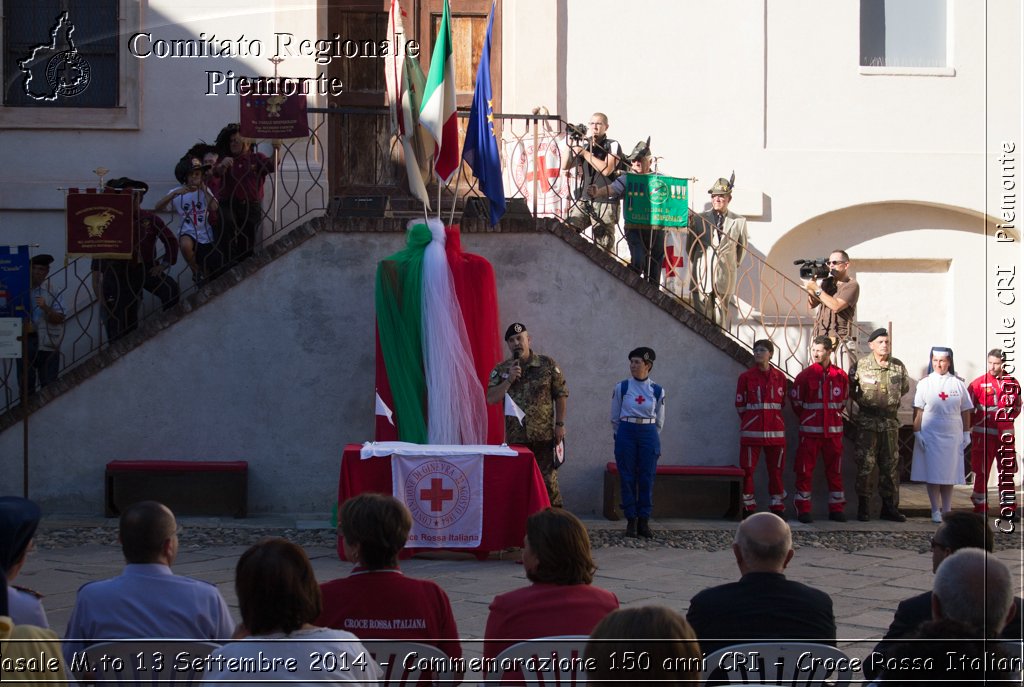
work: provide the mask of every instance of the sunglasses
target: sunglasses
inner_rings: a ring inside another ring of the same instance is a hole
[[[949,549],[950,547],[938,541],[934,538],[930,538],[930,545],[932,549],[938,548]]]
[[[829,265],[833,265],[833,266],[837,265],[846,264],[847,261],[838,260],[838,261],[834,260],[826,262]]]

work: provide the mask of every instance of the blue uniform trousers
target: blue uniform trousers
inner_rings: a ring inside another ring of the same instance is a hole
[[[620,476],[622,509],[627,518],[650,518],[653,506],[653,490],[656,465],[660,455],[660,437],[655,424],[644,425],[624,422],[620,422],[615,437],[615,457]]]

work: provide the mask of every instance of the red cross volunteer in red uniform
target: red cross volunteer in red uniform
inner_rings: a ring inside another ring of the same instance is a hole
[[[785,426],[782,414],[785,399],[786,379],[782,372],[770,364],[774,351],[774,346],[770,340],[763,339],[754,342],[754,365],[739,376],[736,394],[736,408],[740,422],[740,466],[745,472],[742,495],[744,506],[743,515],[744,519],[757,510],[754,489],[754,475],[761,452],[764,450],[770,498],[770,511],[784,517],[786,492],[783,486],[782,473],[785,449]]]
[[[1003,366],[1004,358],[1002,349],[993,349],[988,353],[986,373],[973,381],[967,388],[974,407],[971,426],[971,468],[975,475],[972,497],[975,512],[987,513],[987,487],[993,462],[997,465],[999,477],[998,482],[1000,496],[1007,492],[1014,493],[1014,477],[1018,468],[1015,450],[1014,421],[1021,411],[1021,391],[1019,382],[1013,377],[1005,373]],[[1007,504],[1000,498],[1000,510],[1012,520],[1016,515],[1016,499],[1009,499]]]

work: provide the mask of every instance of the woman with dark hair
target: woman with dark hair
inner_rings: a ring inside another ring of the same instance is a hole
[[[411,513],[403,503],[391,495],[365,492],[345,501],[339,514],[339,528],[346,558],[356,564],[348,576],[322,584],[323,608],[316,623],[325,627],[350,628],[362,639],[421,642],[436,646],[450,657],[462,657],[457,626],[447,594],[433,581],[406,577],[399,568],[399,553],[405,545],[412,525]]]
[[[674,610],[661,606],[648,606],[616,610],[606,616],[591,633],[585,655],[594,667],[588,671],[587,685],[614,684],[644,684],[655,681],[660,685],[691,685],[700,683],[702,674],[702,653],[695,632],[686,619]],[[632,655],[636,660],[623,662],[623,657]]]
[[[588,635],[602,618],[620,606],[617,597],[611,592],[591,585],[596,567],[592,557],[588,533],[584,525],[577,517],[562,509],[549,508],[534,514],[528,519],[522,562],[527,578],[534,584],[495,597],[491,604],[485,631],[484,657],[491,658],[518,641],[546,636],[569,635]]]
[[[660,434],[665,420],[665,393],[662,387],[649,378],[656,356],[654,350],[648,347],[637,347],[628,354],[630,378],[617,383],[613,390],[610,419],[613,429],[615,458],[620,477],[621,507],[627,520],[626,537],[653,538],[649,522],[653,507],[653,488],[657,462],[661,455]]]
[[[206,663],[205,684],[212,687],[220,681],[252,679],[254,686],[258,681],[286,680],[293,684],[370,684],[382,674],[367,649],[349,632],[319,627],[312,624],[321,611],[321,594],[311,565],[302,547],[281,538],[269,538],[249,548],[241,557],[236,567],[236,592],[243,621],[235,633],[240,639],[225,645],[213,653]]]
[[[970,442],[970,419],[973,406],[966,384],[955,373],[952,349],[933,346],[927,377],[918,382],[914,400],[913,426],[915,437],[911,477],[913,481],[925,482],[932,512],[932,522],[942,523],[942,514],[951,510],[953,485],[965,483],[963,454]]]
[[[252,150],[250,142],[242,138],[238,124],[231,123],[224,127],[217,136],[215,146],[221,158],[214,169],[215,173],[222,181],[220,192],[220,218],[223,236],[219,248],[229,264],[237,263],[252,255],[262,217],[262,202],[264,195],[264,186],[267,176],[275,172],[274,160],[261,153]]]

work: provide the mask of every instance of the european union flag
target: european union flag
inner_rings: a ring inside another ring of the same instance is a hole
[[[491,37],[494,15],[493,3],[477,72],[475,91],[463,151],[463,159],[469,164],[480,184],[481,189],[489,200],[491,225],[495,225],[506,210],[506,205],[498,146],[493,127],[493,103],[490,72],[490,55]]]

